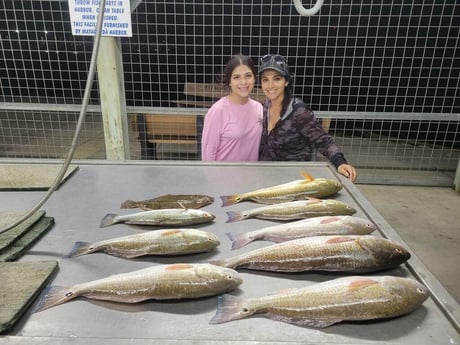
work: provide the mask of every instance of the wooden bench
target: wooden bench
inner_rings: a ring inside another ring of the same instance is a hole
[[[136,122],[141,148],[141,159],[158,159],[157,146],[159,144],[182,145],[186,144],[191,145],[196,145],[196,159],[199,159],[201,151],[201,135],[203,124],[203,116],[196,115],[176,114],[157,114],[146,113],[142,114],[137,114],[137,118]]]

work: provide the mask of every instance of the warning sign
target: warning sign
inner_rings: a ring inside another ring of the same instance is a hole
[[[102,31],[102,36],[112,36],[131,37],[132,35],[130,4],[130,0],[106,0]],[[73,35],[86,36],[94,36],[96,32],[96,26],[99,9],[99,0],[68,0],[72,31]]]

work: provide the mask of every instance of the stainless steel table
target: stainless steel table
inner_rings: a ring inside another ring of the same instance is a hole
[[[404,243],[401,239],[361,194],[355,186],[340,176],[328,164],[315,162],[307,163],[239,164],[164,162],[136,162],[76,161],[80,169],[54,193],[43,208],[56,222],[55,227],[23,257],[21,261],[57,259],[60,267],[52,285],[71,285],[150,266],[178,262],[199,262],[228,257],[244,251],[268,245],[269,242],[258,241],[236,251],[230,251],[230,241],[224,234],[231,231],[242,232],[272,225],[270,221],[253,219],[227,224],[226,211],[251,209],[260,205],[248,202],[222,208],[219,196],[242,192],[299,179],[302,170],[316,177],[340,179],[345,187],[335,198],[349,203],[358,210],[356,216],[368,218],[378,225],[380,235]],[[271,320],[258,316],[217,325],[208,324],[216,312],[216,297],[179,301],[150,301],[132,305],[80,299],[34,314],[27,312],[9,334],[0,337],[1,344],[211,344],[439,344],[459,344],[458,321],[458,305],[413,253],[409,262],[396,269],[377,273],[411,277],[421,280],[430,289],[431,297],[416,311],[399,318],[356,323],[348,322],[337,324],[325,329],[305,328]],[[100,253],[68,259],[64,258],[76,241],[93,242],[156,228],[119,224],[99,229],[99,222],[106,213],[132,213],[134,210],[119,210],[120,203],[127,199],[140,200],[166,194],[206,194],[214,197],[216,202],[204,208],[217,216],[213,223],[198,228],[216,233],[221,241],[220,248],[211,253],[169,258],[152,257],[127,260]],[[342,275],[314,273],[286,274],[240,270],[244,283],[231,294],[249,297],[255,297],[274,290],[303,286],[335,278]],[[33,206],[43,195],[43,191],[0,192],[0,203],[3,208],[23,210]]]

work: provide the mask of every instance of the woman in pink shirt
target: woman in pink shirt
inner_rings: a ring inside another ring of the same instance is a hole
[[[251,58],[241,55],[231,57],[225,68],[223,81],[230,89],[229,95],[222,98],[212,105],[205,117],[202,138],[202,160],[211,161],[257,161],[262,129],[263,108],[261,103],[250,98],[249,95],[253,89],[256,81],[254,64]]]

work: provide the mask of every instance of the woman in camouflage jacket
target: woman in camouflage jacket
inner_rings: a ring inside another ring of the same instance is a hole
[[[264,103],[263,120],[263,129],[259,152],[259,160],[264,161],[310,161],[316,150],[328,158],[341,174],[347,177],[352,181],[356,180],[357,174],[355,168],[346,161],[344,155],[334,142],[331,136],[322,129],[314,114],[304,102],[292,95],[292,86],[288,67],[285,58],[279,55],[266,55],[261,60],[261,64],[259,68],[259,74],[261,86],[267,98]]]

